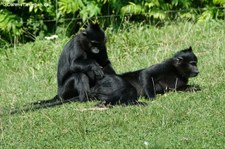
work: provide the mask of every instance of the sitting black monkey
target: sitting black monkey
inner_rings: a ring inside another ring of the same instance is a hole
[[[91,98],[90,92],[90,88],[95,85],[96,81],[103,78],[105,74],[115,74],[115,72],[111,65],[111,62],[109,61],[106,49],[106,39],[104,31],[100,28],[98,24],[89,24],[85,30],[81,31],[81,33],[77,35],[66,44],[63,50],[59,59],[58,66],[57,77],[58,89],[58,93],[53,99],[49,100],[44,100],[33,103],[33,105],[42,105],[47,107],[52,106],[66,102],[75,101],[73,100],[85,101]]]
[[[106,39],[105,35],[103,31],[98,24],[90,24],[87,28],[70,41],[64,48],[59,60],[58,67],[57,77],[58,85],[58,97],[64,100],[73,98],[79,96],[79,101],[86,101],[89,97],[90,89],[97,79],[101,79],[105,74],[115,74],[115,72],[111,66],[111,64],[108,58],[105,43],[106,45]]]
[[[155,97],[157,93],[158,94],[162,94],[170,90],[184,91],[185,90],[200,90],[200,88],[198,87],[187,85],[188,84],[188,80],[190,77],[194,77],[198,75],[199,72],[197,66],[197,58],[195,54],[193,52],[191,46],[190,48],[182,50],[176,53],[173,57],[166,60],[161,63],[157,64],[145,69],[139,70],[133,72],[129,72],[119,75],[123,78],[130,82],[136,89],[138,96],[143,96],[150,99]]]

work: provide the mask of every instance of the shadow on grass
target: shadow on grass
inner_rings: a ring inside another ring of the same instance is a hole
[[[74,102],[79,101],[79,98],[78,97],[70,98],[72,99],[63,100],[58,97],[58,95],[56,95],[56,96],[52,98],[53,99],[39,101],[31,103],[25,105],[21,108],[18,108],[10,112],[11,115],[16,114],[24,113],[25,112],[36,111],[36,110],[49,108],[57,106],[68,103],[70,103]]]
[[[80,101],[78,96],[70,99],[64,100],[63,100],[56,95],[54,98],[48,100],[44,100],[31,103],[25,105],[21,108],[18,108],[14,110],[9,113],[11,115],[18,114],[35,111],[37,110],[50,108],[64,104],[69,103],[76,102],[80,102]],[[126,103],[119,103],[119,102],[115,104],[111,105],[112,104],[105,104],[108,102],[104,101],[102,101],[98,103],[93,107],[91,108],[85,108],[77,110],[82,112],[85,111],[100,111],[114,107],[112,106],[114,105],[118,105],[127,106],[131,105],[138,106],[147,106],[147,103],[138,101]],[[98,99],[96,99],[92,99],[91,101],[94,101]],[[90,101],[91,100],[84,100],[86,101]]]

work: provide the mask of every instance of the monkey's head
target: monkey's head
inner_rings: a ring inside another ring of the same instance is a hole
[[[82,38],[83,45],[85,48],[86,52],[90,52],[94,54],[96,54],[100,53],[101,50],[105,50],[106,39],[104,31],[100,28],[98,24],[90,24],[84,31],[83,30],[81,34]]]
[[[185,49],[178,52],[173,56],[173,63],[179,74],[180,74],[184,77],[187,78],[191,77],[195,77],[197,76],[199,72],[197,67],[197,63],[198,61],[196,55],[193,53],[192,48],[192,47],[187,48],[189,49]]]

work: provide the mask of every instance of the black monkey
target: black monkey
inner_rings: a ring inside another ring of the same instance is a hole
[[[199,72],[197,66],[197,58],[195,54],[193,52],[191,46],[190,48],[182,50],[178,52],[171,58],[167,59],[161,63],[157,64],[145,69],[139,70],[133,72],[129,72],[119,75],[123,78],[130,82],[136,89],[138,96],[144,96],[149,99],[154,98],[156,94],[162,94],[170,90],[184,91],[185,90],[199,90],[201,89],[197,86],[191,86],[186,84],[188,84],[188,80],[190,77],[194,77],[198,75]]]
[[[79,101],[86,101],[89,97],[90,89],[92,85],[94,85],[96,80],[102,78],[106,72],[106,74],[116,74],[112,67],[107,55],[106,48],[105,43],[106,45],[106,38],[104,33],[101,29],[98,24],[90,24],[87,28],[70,41],[64,48],[59,60],[58,67],[57,77],[58,85],[58,97],[64,100],[73,98],[79,96]]]
[[[59,59],[58,66],[57,76],[58,90],[58,94],[52,99],[48,100],[44,100],[33,103],[33,105],[39,105],[47,107],[53,106],[67,102],[74,101],[85,101],[94,97],[90,94],[90,90],[96,83],[96,81],[103,78],[105,74],[115,74],[115,72],[111,65],[111,62],[109,61],[106,49],[106,38],[103,30],[99,26],[98,24],[90,24],[86,29],[76,36],[66,44],[63,50]]]

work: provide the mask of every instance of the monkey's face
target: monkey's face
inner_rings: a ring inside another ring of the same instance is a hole
[[[89,42],[89,48],[90,48],[92,53],[96,54],[100,53],[101,50],[105,48],[105,44],[106,42],[105,41],[91,40]]]
[[[83,37],[86,39],[85,45],[86,49],[84,49],[88,52],[92,52],[90,53],[97,54],[101,52],[101,51],[106,49],[105,45],[106,43],[106,38],[104,33],[98,26],[97,28],[92,26],[89,26],[86,30],[82,32]]]
[[[197,67],[197,57],[191,52],[187,52],[184,54],[174,58],[174,65],[178,71],[178,73],[182,75],[182,76],[187,78],[192,77],[196,77],[198,75],[199,71]]]
[[[199,73],[199,71],[197,67],[197,61],[190,61],[188,65],[188,69],[190,73],[189,72],[189,77],[196,77]]]

